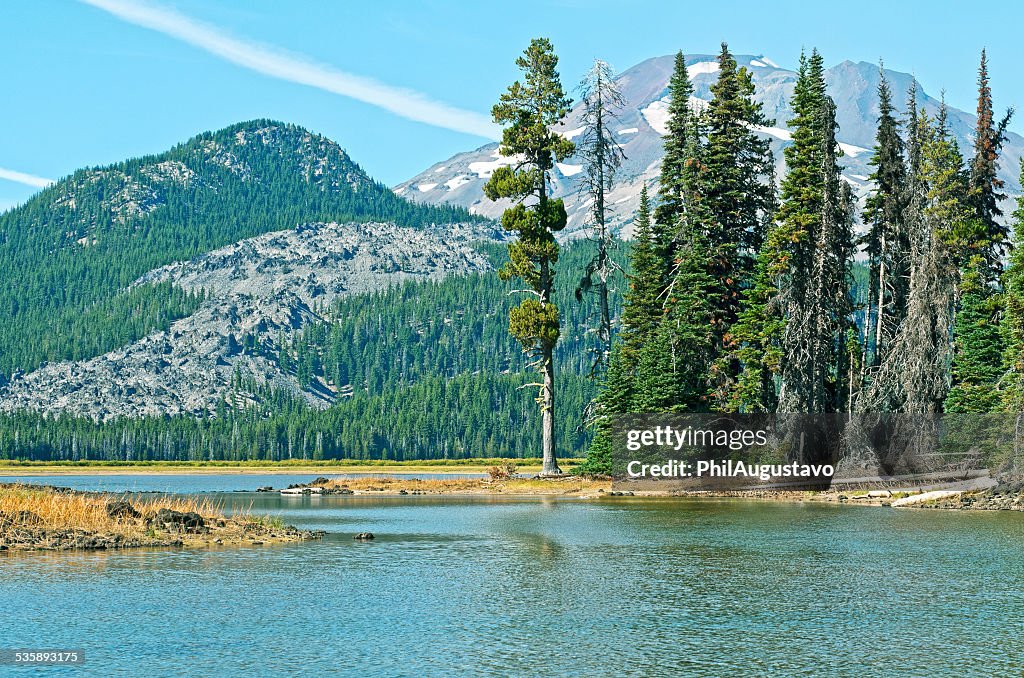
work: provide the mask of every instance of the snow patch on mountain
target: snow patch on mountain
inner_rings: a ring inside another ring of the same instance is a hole
[[[449,190],[455,190],[461,186],[471,182],[473,180],[466,175],[459,175],[445,182],[445,186],[447,186]]]
[[[853,145],[841,142],[839,142],[839,146],[846,156],[855,157],[863,153],[871,153],[870,149],[868,149]]]
[[[668,131],[667,124],[669,115],[668,111],[669,97],[664,98],[653,102],[641,111],[641,112],[648,125],[660,135],[665,135]]]
[[[792,141],[792,136],[789,130],[777,127],[761,126],[755,126],[753,129],[758,132],[774,137],[783,141]]]
[[[614,231],[628,237],[643,185],[656,192],[667,128],[669,102],[668,81],[673,69],[674,55],[651,58],[621,73],[617,80],[626,101],[613,128],[615,141],[626,155],[606,202],[610,208],[609,223]],[[826,84],[837,105],[838,140],[845,155],[839,162],[861,202],[871,188],[869,162],[876,132],[878,65],[845,61],[825,70]],[[430,204],[450,203],[464,206],[474,213],[497,219],[511,203],[507,200],[491,201],[483,194],[483,186],[496,168],[516,161],[499,155],[496,143],[454,155],[394,188],[403,195]],[[785,172],[784,148],[793,141],[787,122],[795,117],[790,105],[797,74],[760,55],[735,55],[738,64],[749,65],[756,88],[755,100],[762,104],[766,118],[775,121],[755,130],[769,142],[779,180]],[[584,163],[576,156],[564,159],[561,166],[550,174],[551,196],[563,199],[571,220],[559,237],[565,239],[583,236],[587,220],[581,186],[586,174],[571,169]],[[689,103],[695,110],[707,110],[719,68],[715,55],[691,55],[686,59],[694,90]],[[1010,132],[1001,161],[1000,178],[1006,182],[1011,197],[1021,191],[1017,168],[1024,153],[1024,137]],[[949,108],[949,126],[964,153],[970,153],[974,116],[969,113]],[[579,142],[587,124],[582,106],[579,102],[556,131]],[[894,92],[906,92],[914,80],[910,74],[886,71]],[[917,87],[918,102],[933,116],[941,103]],[[899,115],[904,114],[905,102],[898,97],[895,102]],[[422,185],[437,183],[431,191],[416,190]],[[1002,207],[1008,215],[1014,207],[1008,203]]]
[[[716,73],[719,69],[719,65],[717,61],[704,61],[687,66],[687,73],[691,78],[698,75]]]
[[[587,124],[582,126],[571,130],[565,131],[558,131],[557,133],[569,140],[571,140],[584,133],[587,128]]]

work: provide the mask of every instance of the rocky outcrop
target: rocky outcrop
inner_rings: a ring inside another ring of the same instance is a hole
[[[201,414],[212,412],[227,395],[236,374],[263,386],[289,391],[314,407],[326,407],[336,399],[333,387],[315,380],[306,389],[262,352],[245,350],[246,345],[274,346],[281,336],[288,337],[316,319],[338,296],[378,291],[408,279],[435,279],[489,269],[487,258],[472,247],[472,242],[496,237],[492,225],[448,225],[425,229],[404,228],[388,223],[340,224],[316,223],[247,239],[186,261],[158,268],[141,277],[136,284],[166,282],[193,291],[204,291],[209,296],[192,315],[174,322],[168,331],[155,332],[134,343],[89,360],[50,364],[0,386],[0,411],[30,409],[53,414],[68,413],[103,420],[126,416]]]

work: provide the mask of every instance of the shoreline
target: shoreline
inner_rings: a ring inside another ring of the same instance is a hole
[[[413,496],[514,497],[556,497],[596,500],[627,498],[658,500],[682,499],[691,500],[733,500],[950,510],[1024,510],[1024,486],[977,488],[924,486],[899,490],[883,489],[832,489],[824,491],[766,490],[715,491],[707,490],[684,491],[630,490],[615,486],[610,479],[589,479],[567,474],[556,478],[539,478],[540,465],[518,467],[513,477],[492,477],[487,474],[505,459],[415,462],[379,462],[339,461],[316,465],[290,462],[72,462],[55,464],[42,462],[0,462],[0,485],[4,476],[52,478],[58,483],[62,476],[175,475],[224,475],[235,476],[314,475],[318,477],[308,483],[283,487],[263,486],[234,492],[279,492],[290,489],[293,495]],[[408,478],[402,474],[431,474],[432,478]],[[459,474],[479,474],[483,477],[459,478]],[[359,477],[329,477],[350,475]]]
[[[598,480],[567,476],[562,478],[448,479],[359,478],[353,479],[318,478],[308,484],[289,487],[285,493],[295,496],[360,496],[364,497],[435,496],[470,497],[479,496],[572,498],[587,500],[727,500],[829,504],[848,506],[959,510],[1009,510],[1024,511],[1024,492],[997,488],[980,490],[918,490],[893,492],[889,490],[821,491],[748,490],[744,491],[622,491],[613,489],[612,480]],[[285,488],[265,489],[259,491],[278,492]]]

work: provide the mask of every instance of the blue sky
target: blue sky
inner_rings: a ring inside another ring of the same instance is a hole
[[[1018,56],[1024,8],[1003,6],[986,26],[977,26],[978,4],[959,2],[878,2],[871,0],[841,3],[771,2],[642,2],[591,0],[476,2],[449,0],[354,2],[251,0],[7,0],[0,8],[6,101],[0,114],[0,209],[16,204],[38,190],[39,179],[58,179],[78,168],[161,151],[199,132],[262,116],[301,124],[335,139],[372,175],[392,185],[452,154],[487,142],[489,106],[517,74],[513,60],[535,35],[551,37],[560,56],[563,82],[572,87],[594,57],[601,57],[621,71],[647,58],[683,49],[687,54],[714,53],[724,39],[736,53],[763,54],[786,68],[795,66],[801,47],[819,47],[829,66],[846,59],[876,62],[881,55],[890,69],[916,73],[926,91],[937,95],[944,88],[951,105],[973,111],[978,52],[987,45],[997,109],[1024,104],[1024,73]],[[1024,131],[1024,118],[1012,127]]]

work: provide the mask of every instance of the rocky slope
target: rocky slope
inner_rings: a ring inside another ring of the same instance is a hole
[[[649,59],[621,73],[616,80],[627,102],[612,127],[627,158],[609,197],[616,225],[629,235],[629,224],[637,207],[640,184],[652,185],[659,174],[668,99],[667,86],[675,58],[670,55]],[[836,102],[845,178],[861,197],[867,192],[877,115],[878,65],[845,61],[826,71],[829,92]],[[393,189],[398,195],[423,203],[460,205],[487,217],[498,217],[508,204],[491,202],[483,195],[482,187],[495,168],[510,161],[498,154],[498,145],[492,143],[441,161]],[[782,150],[791,141],[787,121],[793,117],[789,104],[797,73],[780,67],[764,56],[737,55],[737,62],[751,71],[757,90],[756,99],[763,104],[764,113],[776,122],[757,131],[771,141],[780,175],[784,168]],[[552,171],[555,196],[565,198],[570,219],[564,237],[579,235],[587,220],[587,197],[580,194],[581,161],[572,157]],[[718,66],[714,55],[693,55],[686,58],[697,103],[711,100],[710,86],[716,81]],[[1024,151],[1024,137],[1010,133],[1004,150],[1001,175],[1010,194],[1020,194],[1019,163]],[[949,110],[951,128],[965,152],[971,147],[975,116],[953,108]],[[886,70],[899,112],[905,113],[905,96],[914,81],[910,74]],[[577,104],[559,131],[572,140],[585,131],[580,123],[581,107]],[[917,86],[918,103],[934,115],[940,103]]]
[[[472,242],[497,236],[491,225],[467,224],[416,229],[387,223],[314,223],[250,238],[198,256],[190,260],[157,268],[140,277],[134,285],[165,281],[188,290],[205,290],[209,296],[192,315],[175,321],[167,331],[155,331],[133,343],[88,360],[54,363],[16,378],[0,390],[0,411],[30,409],[54,414],[68,413],[106,420],[121,416],[196,414],[215,410],[237,378],[290,391],[320,408],[334,401],[335,391],[320,381],[304,389],[274,361],[246,346],[269,346],[313,320],[339,295],[373,292],[408,278],[434,279],[488,269],[487,259],[471,247]]]
[[[180,318],[192,305],[164,287],[136,286],[132,295],[123,294],[129,283],[153,268],[194,257],[244,239],[313,222],[380,221],[416,228],[472,220],[465,211],[411,204],[368,176],[336,142],[297,126],[269,120],[254,120],[196,136],[162,153],[99,167],[82,169],[43,190],[23,205],[0,215],[0,383],[13,372],[34,370],[43,362],[91,358],[142,337],[155,329],[166,329],[169,317]]]

